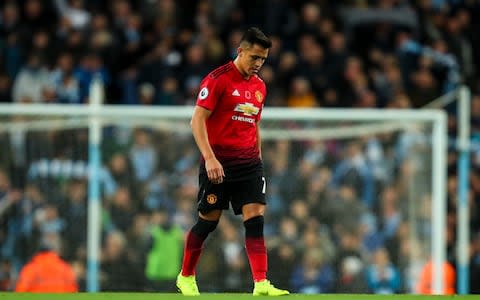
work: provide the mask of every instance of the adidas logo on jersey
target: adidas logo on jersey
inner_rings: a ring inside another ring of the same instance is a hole
[[[232,96],[240,96],[240,94],[238,90],[236,89],[232,92]]]

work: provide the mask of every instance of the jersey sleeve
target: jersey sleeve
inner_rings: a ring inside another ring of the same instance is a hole
[[[220,77],[213,77],[209,75],[202,80],[199,88],[199,92],[197,98],[196,105],[200,106],[208,110],[213,111],[219,99],[223,92],[223,85]]]

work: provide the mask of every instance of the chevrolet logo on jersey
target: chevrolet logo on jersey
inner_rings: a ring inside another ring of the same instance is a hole
[[[237,104],[234,110],[234,111],[238,112],[242,112],[244,115],[249,116],[257,115],[259,112],[259,108],[255,106],[251,103],[246,102],[246,103],[241,104]]]

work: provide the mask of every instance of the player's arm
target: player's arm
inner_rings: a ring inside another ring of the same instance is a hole
[[[262,147],[261,149],[262,143],[260,129],[260,123],[258,120],[256,123],[256,135],[258,151],[259,151],[259,156],[261,160],[262,158]]]
[[[211,111],[197,105],[194,110],[191,121],[192,133],[194,137],[196,143],[205,161],[205,166],[209,180],[215,183],[222,183],[225,176],[223,168],[219,161],[217,160],[213,151],[209,143],[207,130],[206,123],[207,119],[210,117]]]

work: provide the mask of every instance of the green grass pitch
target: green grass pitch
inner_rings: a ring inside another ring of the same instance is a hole
[[[58,300],[62,299],[83,300],[172,300],[180,299],[211,300],[216,300],[257,299],[271,299],[271,297],[254,297],[250,294],[218,293],[219,294],[206,293],[196,297],[186,297],[179,294],[153,293],[98,293],[58,294],[39,294],[17,293],[0,293],[0,300]],[[347,295],[341,294],[311,295],[294,294],[282,297],[286,299],[299,300],[312,300],[316,299],[321,300],[408,300],[458,300],[467,299],[469,300],[480,299],[480,295],[456,296],[431,296],[409,295],[357,295],[351,294]]]

